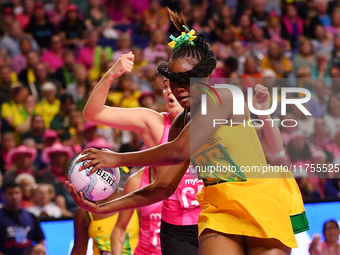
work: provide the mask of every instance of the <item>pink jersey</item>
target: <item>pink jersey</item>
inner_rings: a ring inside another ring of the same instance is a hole
[[[161,223],[162,201],[157,203],[139,208],[141,219],[141,226],[139,236],[139,240],[134,252],[135,255],[161,255],[160,238],[160,227]],[[150,184],[150,168],[146,166],[143,172],[142,177],[140,188]]]
[[[167,199],[163,201],[162,214],[162,219],[166,222],[170,224],[177,225],[198,225],[198,216],[201,211],[199,204],[196,200],[196,196],[198,192],[202,189],[202,181],[192,177],[190,174],[190,167],[184,176],[181,181],[177,189],[174,194]],[[164,143],[168,141],[168,135],[171,124],[170,116],[169,113],[164,116],[164,129],[162,138],[160,144]]]

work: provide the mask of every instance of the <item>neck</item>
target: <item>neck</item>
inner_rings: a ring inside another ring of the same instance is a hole
[[[41,135],[43,135],[44,131],[44,129],[39,129],[41,130],[37,129],[33,129],[32,132],[32,134],[36,136]]]
[[[86,86],[86,81],[78,81],[77,84],[78,87]]]
[[[14,205],[13,206],[11,205],[5,204],[7,205],[5,205],[2,207],[8,211],[15,212],[20,210],[20,206]]]

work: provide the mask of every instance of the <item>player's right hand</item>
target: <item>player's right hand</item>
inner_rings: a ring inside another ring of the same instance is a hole
[[[112,78],[117,78],[124,74],[125,73],[130,73],[133,67],[134,61],[134,54],[131,52],[130,52],[127,54],[122,55],[114,65],[108,71],[111,76],[112,74]]]

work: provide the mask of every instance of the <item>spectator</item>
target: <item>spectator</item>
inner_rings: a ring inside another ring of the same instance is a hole
[[[22,12],[23,10],[23,6],[21,5],[21,1],[19,0],[11,0],[11,5],[15,14],[18,14]]]
[[[53,202],[52,202],[55,196],[55,195],[54,187],[50,184],[40,183],[33,193],[33,203],[34,203],[32,207],[26,209],[37,217],[42,218],[50,217],[48,218],[59,218],[62,216],[62,212],[60,208]]]
[[[335,66],[330,69],[330,78],[332,78],[331,81],[331,92],[340,95],[340,71],[338,67]]]
[[[310,38],[315,38],[315,27],[319,25],[322,25],[323,27],[327,27],[331,25],[331,21],[330,17],[327,13],[328,4],[326,0],[320,0],[316,2],[316,12],[317,10],[316,16],[314,16],[311,20],[310,25],[309,32],[308,34],[312,37]]]
[[[282,78],[287,77],[287,76],[292,70],[292,66],[291,61],[282,54],[282,50],[277,42],[273,41],[271,41],[269,45],[269,48],[268,55],[263,58],[261,62],[261,66],[262,70],[267,69],[273,69],[277,76],[277,78]]]
[[[319,117],[315,119],[314,126],[314,133],[311,138],[311,141],[315,147],[324,151],[326,151],[326,148],[330,145],[331,141],[326,131],[326,127],[324,119],[321,117]]]
[[[207,31],[211,30],[211,33],[208,38],[213,41],[217,38],[214,37],[221,37],[221,35],[224,29],[228,29],[232,31],[236,30],[232,23],[232,15],[229,6],[223,5],[222,5],[218,12],[219,13],[217,21],[210,20],[207,24],[208,26]],[[202,12],[204,13],[204,6],[200,6]],[[245,23],[248,22],[249,18],[249,17],[245,19]],[[238,21],[234,23],[238,24]],[[217,24],[214,23],[218,22],[217,23]]]
[[[258,66],[255,58],[251,56],[249,57],[248,57],[244,64],[244,74],[241,76],[243,84],[243,88],[246,93],[247,91],[247,90],[249,87],[254,88],[256,84],[262,84],[262,74],[259,70],[258,72]]]
[[[281,25],[280,17],[279,16],[276,12],[272,12],[269,17],[267,32],[269,34],[267,35],[270,40],[278,43],[282,49],[290,49],[291,47],[290,43],[289,42],[285,40],[285,38],[288,39],[288,34],[284,26]]]
[[[134,58],[134,65],[132,70],[132,74],[136,76],[141,79],[143,79],[145,75],[145,68],[149,61],[145,60],[143,56],[143,52],[141,48],[139,47],[134,47],[133,46],[132,51],[135,57]],[[111,64],[110,68],[112,66]]]
[[[94,30],[90,30],[87,32],[86,39],[86,45],[79,51],[77,61],[80,64],[84,64],[87,68],[89,71],[92,67],[93,68],[99,73],[98,78],[100,73],[101,67],[101,57],[103,53],[106,58],[106,61],[110,59],[112,55],[112,51],[111,48],[107,47],[104,50],[102,47],[98,46],[97,45],[99,37],[98,31]]]
[[[297,169],[304,168],[305,168],[305,164],[310,164],[311,162],[311,150],[309,144],[307,143],[305,134],[300,130],[295,130],[295,131],[291,133],[290,140],[287,147],[287,152],[289,156],[291,163],[296,166]]]
[[[143,3],[143,1],[134,1],[136,2],[128,1],[111,1],[107,0],[103,2],[105,7],[106,7],[108,14],[109,18],[114,22],[114,24],[120,25],[124,24],[130,24],[132,20],[137,19],[138,19],[141,14],[142,13],[137,13],[133,12],[134,8],[135,7],[141,3]],[[148,4],[146,4],[146,5],[143,9],[148,9]]]
[[[312,165],[309,168],[308,175],[309,179],[314,191],[317,191],[320,195],[321,199],[325,197],[324,192],[324,186],[326,182],[329,178],[330,177],[328,173],[327,172],[327,157],[325,153],[321,150],[313,150],[312,155],[311,161]],[[316,170],[318,171],[313,170],[314,166],[316,167],[321,166],[322,170],[322,171]]]
[[[72,4],[70,4],[67,9],[65,20],[63,20],[60,26],[61,38],[64,38],[64,45],[69,46],[73,49],[74,49],[78,46],[82,45],[84,42],[84,36],[85,30],[86,28],[84,23],[80,16],[80,13],[76,5]]]
[[[153,91],[155,94],[156,98],[156,102],[158,109],[160,112],[167,111],[164,104],[163,91],[164,85],[163,87],[164,81],[164,77],[161,75],[157,74],[151,79],[151,83]]]
[[[22,193],[19,185],[14,182],[5,182],[2,186],[4,202],[3,208],[0,209],[0,252],[5,254],[24,255],[25,251],[35,243],[40,244],[38,243],[44,244],[44,235],[37,219],[34,215],[20,208],[22,197]]]
[[[71,84],[75,82],[74,71],[76,64],[75,58],[74,54],[72,50],[66,50],[63,54],[63,61],[64,65],[60,68],[58,69],[54,75],[55,79],[62,84],[62,88],[65,89]]]
[[[306,169],[304,168],[298,168],[300,169],[296,172],[295,173],[294,178],[295,176],[296,181],[301,193],[303,200],[318,199],[320,198],[320,194],[317,191],[313,190],[312,184],[311,184],[306,172],[305,173]]]
[[[334,47],[334,43],[331,36],[330,36],[322,25],[319,25],[315,27],[315,39],[312,39],[312,41],[314,52],[316,55],[321,52],[323,53],[327,53],[329,56],[330,58],[331,54],[331,53]]]
[[[17,144],[14,133],[12,132],[7,132],[2,134],[1,143],[1,156],[4,161],[6,170],[10,170],[12,166],[10,161],[9,160],[8,155],[9,151],[10,151],[15,148]]]
[[[298,50],[298,54],[296,54],[293,58],[293,71],[296,76],[299,69],[299,68],[303,67],[307,67],[311,70],[317,67],[317,64],[316,59],[314,55],[313,48],[312,44],[310,40],[306,38],[301,38],[299,42]]]
[[[103,5],[101,0],[90,0],[89,2],[89,6],[88,10],[84,12],[85,24],[88,30],[89,29],[94,29],[101,33],[109,19],[106,11]]]
[[[256,59],[261,60],[265,57],[264,56],[268,53],[268,47],[269,41],[264,37],[264,33],[263,29],[258,27],[257,25],[253,25],[251,30],[252,36],[251,40],[249,44],[249,51]]]
[[[340,248],[340,245],[338,244],[339,234],[339,226],[337,222],[333,220],[329,220],[324,224],[323,229],[323,233],[325,240],[324,242],[321,242],[321,238],[319,235],[315,236],[309,246],[309,251],[310,255],[321,255],[332,254],[337,255],[338,252]]]
[[[114,52],[113,56],[112,57],[112,61],[115,62],[119,59],[121,55],[129,53],[131,50],[132,41],[130,35],[126,33],[124,33],[118,38],[117,42],[117,46],[118,50]],[[161,37],[155,36],[157,43],[159,43],[158,41],[162,39]],[[145,58],[145,53],[143,55]]]
[[[338,129],[336,133],[334,138],[334,142],[326,146],[326,151],[332,155],[333,162],[335,165],[335,163],[340,161],[340,129]]]
[[[32,47],[31,42],[28,38],[22,38],[20,43],[20,47],[21,53],[15,55],[12,60],[11,63],[11,69],[13,70],[19,75],[23,70],[27,68],[27,58],[28,54],[32,51]]]
[[[265,11],[265,0],[254,0],[252,3],[252,9],[253,11],[251,17],[251,23],[258,25],[259,27],[264,29],[267,27],[268,23],[268,15]]]
[[[24,0],[23,3],[23,11],[20,13],[16,15],[16,19],[19,23],[21,26],[22,30],[25,30],[29,23],[34,12],[34,0]]]
[[[77,207],[74,202],[72,198],[65,185],[65,181],[67,180],[67,177],[69,162],[73,157],[74,155],[72,150],[69,146],[65,146],[60,143],[55,143],[50,147],[48,147],[43,150],[42,158],[44,162],[48,164],[46,169],[40,172],[37,178],[37,181],[47,183],[53,185],[56,193],[56,197],[55,202],[62,210],[63,216],[69,217],[73,215],[77,209]]]
[[[33,206],[33,191],[36,187],[36,182],[34,178],[31,174],[25,173],[21,173],[23,174],[19,174],[15,179],[15,182],[20,186],[22,194],[21,208],[28,208]]]
[[[37,104],[35,108],[35,114],[37,114],[42,116],[44,120],[44,124],[46,128],[49,128],[50,126],[51,121],[53,120],[54,116],[60,112],[60,101],[57,97],[56,99],[57,91],[56,87],[53,83],[49,82],[47,82],[42,85],[41,89],[44,99]]]
[[[169,17],[168,12],[166,8],[160,6],[160,4],[158,0],[150,0],[150,7],[149,9],[144,11],[142,21],[143,19],[144,28],[143,26],[143,31],[149,34],[159,29],[165,32],[168,30],[170,24],[169,21]]]
[[[331,17],[331,25],[325,28],[326,30],[326,31],[330,32],[333,36],[335,36],[340,33],[340,10],[334,10]]]
[[[4,177],[6,179],[12,180],[14,181],[16,177],[20,174],[25,173],[35,176],[36,171],[35,170],[33,164],[37,154],[37,150],[34,148],[30,148],[24,145],[21,145],[9,151],[7,160],[10,162],[13,167],[10,171],[7,171]]]
[[[76,107],[76,111],[77,110],[82,112],[92,91],[95,86],[96,85],[98,81],[91,81],[86,83],[87,86],[86,87],[85,95],[82,99],[78,100]]]
[[[310,68],[306,66],[307,67],[300,67],[297,72],[297,80],[296,78],[297,84],[295,84],[299,87],[305,88],[309,90],[312,95],[316,94],[314,92],[315,82],[322,82],[321,78],[317,81],[315,81],[312,77],[311,69]]]
[[[45,51],[41,57],[41,62],[46,63],[49,68],[50,73],[55,73],[56,71],[57,70],[63,66],[63,45],[61,39],[59,35],[53,35],[51,38],[51,50]]]
[[[112,102],[114,106],[127,107],[125,108],[139,107],[139,103],[138,100],[141,94],[141,92],[139,89],[139,85],[133,81],[132,76],[131,74],[123,74],[123,75],[119,77],[118,89],[121,90],[109,94],[108,96],[108,100]]]
[[[32,117],[34,108],[36,103],[33,97],[31,96],[26,97],[26,99],[23,98],[24,94],[23,85],[20,83],[12,83],[10,89],[11,87],[11,94],[10,101],[6,102],[1,105],[1,116],[6,119],[6,121],[10,124],[13,129],[20,134],[22,134],[28,131],[31,125]]]
[[[67,94],[71,95],[73,99],[73,100],[77,105],[77,102],[83,98],[84,98],[86,91],[87,83],[89,83],[88,77],[88,73],[86,69],[85,65],[77,65],[74,70],[75,70],[74,73],[76,82],[72,83],[68,85],[66,90]]]
[[[245,44],[245,43],[251,39],[252,35],[251,30],[251,26],[250,15],[246,13],[241,15],[239,23],[239,26],[234,29],[234,34],[235,38]],[[259,27],[256,23],[255,26],[257,26]]]
[[[327,102],[329,97],[327,93],[327,89],[324,83],[320,80],[318,81],[317,81],[314,87],[315,94],[314,94],[312,99],[308,102],[308,106],[311,113],[313,117],[317,118],[318,117],[324,117],[327,113]]]
[[[49,22],[50,22],[54,25],[55,29],[55,30],[59,30],[60,23],[65,19],[65,16],[68,9],[69,3],[69,1],[67,0],[57,0],[53,9],[48,12],[47,14]]]
[[[334,47],[332,52],[331,53],[331,62],[332,66],[340,67],[340,34],[337,34],[334,40]]]
[[[9,7],[3,9],[0,21],[0,36],[6,35],[9,34],[10,30],[10,27],[13,22],[15,22],[15,15],[13,9]]]
[[[223,29],[220,35],[218,40],[213,43],[211,47],[215,54],[215,57],[219,60],[223,61],[229,57],[232,53],[232,47],[234,36],[233,32],[230,28],[227,28]]]
[[[324,187],[325,195],[328,198],[337,198],[337,200],[340,196],[340,179],[338,175],[334,178],[330,179],[326,182]],[[339,161],[336,162],[339,163]]]
[[[335,134],[337,130],[340,126],[340,99],[338,95],[332,95],[329,100],[328,103],[327,111],[328,113],[324,118],[326,125],[329,131],[330,137],[331,139],[334,138]]]
[[[35,67],[39,62],[39,55],[35,52],[32,51],[27,54],[27,67],[20,72],[19,76],[18,76],[20,81],[27,87],[29,87],[34,86],[34,82],[36,81],[35,73],[34,71]]]
[[[156,96],[153,92],[147,91],[143,91],[139,99],[139,105],[140,103],[141,107],[145,107],[153,110],[161,112],[160,111],[159,107],[156,103]]]
[[[298,125],[297,125],[299,129],[303,131],[306,137],[310,137],[314,132],[314,124],[315,120],[313,116],[308,116],[303,113],[295,104],[294,106],[295,120],[297,121]],[[304,107],[308,110],[309,110],[307,105],[305,104],[300,104]]]
[[[168,60],[169,56],[169,51],[168,53],[169,48],[166,42],[166,37],[165,33],[161,30],[157,30],[152,33],[151,37],[150,44],[147,48],[144,49],[143,54],[143,58],[148,61],[153,62],[155,62],[156,58],[159,57],[165,60]],[[129,51],[128,52],[120,54],[120,55],[128,53]],[[112,59],[115,59],[115,55],[114,53],[114,58]]]
[[[298,38],[304,34],[304,22],[298,15],[297,10],[294,4],[288,4],[286,7],[286,15],[284,15],[282,21],[286,31],[290,39],[291,44],[292,48],[296,48],[295,45],[296,43]]]
[[[32,118],[32,125],[30,130],[22,135],[21,138],[22,140],[29,139],[29,138],[34,140],[35,144],[35,148],[39,151],[42,149],[43,145],[43,135],[45,131],[45,127],[43,117],[40,115],[34,115]]]
[[[44,245],[40,243],[39,243],[27,250],[27,254],[24,255],[46,255],[46,250]]]
[[[74,104],[72,96],[66,94],[61,96],[60,103],[60,113],[56,114],[51,122],[50,127],[52,129],[58,132],[59,135],[61,139],[61,141],[64,141],[70,139],[69,129],[71,125],[71,122],[70,115],[74,108]]]
[[[55,80],[52,78],[50,76],[47,65],[41,62],[40,62],[35,65],[35,66],[34,70],[35,80],[34,84],[29,84],[29,88],[32,95],[39,101],[43,99],[42,87],[45,83],[50,82],[54,83],[54,84],[57,88],[57,96],[59,96],[59,93],[62,93],[61,85]]]
[[[28,25],[25,30],[26,33],[31,34],[38,44],[40,48],[45,49],[49,49],[50,45],[50,39],[53,34],[54,34],[55,30],[53,24],[50,23],[47,19],[46,13],[45,12],[43,3],[39,2],[37,2],[36,4],[35,2],[34,12],[29,24]]]
[[[233,43],[233,47],[234,57],[237,61],[238,64],[236,65],[238,66],[237,71],[238,75],[243,75],[244,73],[244,65],[248,56],[247,52],[242,42],[240,41],[236,41]]]
[[[64,145],[72,147],[74,151],[78,154],[81,152],[81,146],[85,137],[84,138],[85,122],[83,116],[81,112],[74,110],[76,111],[72,111],[70,115],[71,125],[68,131],[70,136],[71,137],[67,140],[63,140]]]
[[[90,143],[94,141],[97,136],[97,128],[96,124],[90,122],[86,122],[83,129],[83,134],[84,138],[83,143],[83,147],[86,147],[88,143]]]
[[[210,30],[206,21],[204,18],[204,14],[202,11],[202,10],[201,6],[197,5],[195,5],[191,10],[191,16],[187,23],[189,28],[194,29],[196,33],[201,34],[207,34],[211,31]]]
[[[11,70],[9,67],[5,66],[4,66],[0,68],[0,78],[1,76],[0,84],[0,103],[1,105],[5,102],[9,101],[11,95],[11,91],[10,87],[12,83],[11,74]]]

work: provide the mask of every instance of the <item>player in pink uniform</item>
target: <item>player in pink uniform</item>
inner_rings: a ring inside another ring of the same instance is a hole
[[[140,219],[141,224],[138,244],[134,251],[134,255],[161,255],[160,237],[159,237],[161,221],[162,202],[158,202],[154,204],[139,208]],[[133,214],[134,210],[127,210],[119,213],[119,215],[111,236],[111,249],[113,255],[118,255],[122,254],[124,244],[126,235],[125,236],[126,229]],[[155,179],[157,167],[144,167],[129,177],[124,187],[124,194],[127,194],[152,183]]]
[[[168,109],[168,113],[159,113],[147,108],[128,108],[110,107],[104,105],[113,79],[120,77],[123,73],[127,73],[131,71],[133,64],[134,56],[131,52],[122,56],[109,70],[93,90],[84,109],[84,117],[88,120],[94,123],[105,125],[118,129],[139,132],[146,146],[150,148],[158,145],[167,142],[169,130],[172,122],[175,118],[183,109],[179,104],[171,92],[168,79],[164,80],[163,95],[166,105]],[[163,201],[162,212],[162,221],[160,235],[162,250],[163,255],[172,254],[176,254],[180,251],[188,255],[198,255],[198,230],[197,226],[198,220],[198,215],[201,209],[196,199],[197,193],[203,184],[195,178],[190,178],[189,170],[183,178],[183,182],[171,197]],[[112,233],[112,250],[115,251],[115,244],[118,245],[120,236],[125,233],[124,228],[126,221],[131,213],[127,212],[121,212],[118,219],[117,224]],[[141,178],[142,174],[129,177],[134,179],[127,181],[125,189],[126,193],[140,188]],[[130,182],[135,184],[130,186]]]

